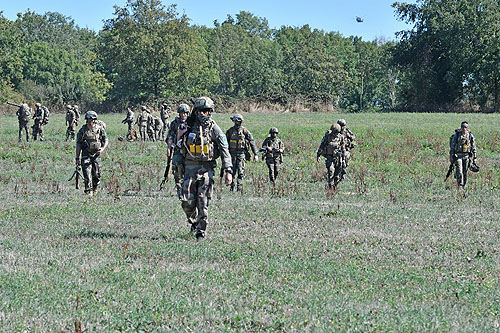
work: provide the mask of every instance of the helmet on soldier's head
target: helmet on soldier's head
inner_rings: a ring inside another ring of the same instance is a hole
[[[66,109],[71,110],[73,107],[72,106],[68,104],[67,106],[66,104]]]
[[[37,107],[41,107],[41,104],[40,103],[36,103],[35,106]]]
[[[275,133],[278,134],[279,133],[277,128],[273,127],[269,130],[269,134]]]
[[[333,123],[330,129],[334,132],[332,133],[339,133],[341,130],[341,126],[337,123],[334,124]]]
[[[204,97],[206,96],[198,98],[194,101],[194,109],[201,110],[209,109],[209,110],[213,111],[214,109],[214,104],[213,100],[208,97]]]
[[[230,118],[231,120],[235,122],[240,121],[238,122],[243,122],[243,116],[240,114],[235,114],[234,116]]]
[[[346,126],[346,122],[345,119],[340,119],[337,121],[337,125],[338,124],[341,126]]]
[[[464,121],[461,123],[461,128],[468,128],[468,122]]]
[[[190,109],[188,105],[183,103],[178,106],[177,111],[179,113],[184,113],[189,114]]]
[[[97,119],[97,113],[94,111],[87,111],[87,113],[85,115],[85,119]]]
[[[78,105],[73,105],[73,109],[79,109]]]
[[[146,107],[147,106],[141,106],[141,110],[147,110]]]

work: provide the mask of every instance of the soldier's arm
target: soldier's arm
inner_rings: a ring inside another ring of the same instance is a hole
[[[108,144],[108,137],[105,130],[103,128],[101,131],[101,138],[102,146],[99,150],[99,153],[101,153],[107,148]]]
[[[454,155],[455,153],[455,145],[457,137],[457,132],[455,132],[455,133],[450,141],[450,156]]]
[[[251,132],[247,130],[246,129],[245,134],[246,140],[249,142],[252,152],[255,155],[253,156],[258,156],[258,150],[255,141]]]
[[[223,169],[231,169],[232,165],[231,156],[229,152],[229,147],[227,139],[225,135],[217,124],[213,128],[213,137],[216,145],[218,146],[221,158],[222,166]]]
[[[475,141],[475,137],[472,134],[471,132],[471,152],[474,160],[475,158],[476,160],[477,150]]]

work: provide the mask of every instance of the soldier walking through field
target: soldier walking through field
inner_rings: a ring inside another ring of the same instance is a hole
[[[137,125],[138,123],[139,133],[142,141],[146,141],[147,139],[146,129],[149,116],[149,114],[146,107],[145,106],[141,106],[141,111],[138,116],[136,122]]]
[[[68,141],[68,139],[72,139],[70,140],[74,142],[77,120],[76,114],[71,105],[66,105],[66,123],[67,127],[66,136],[66,140],[64,141]]]
[[[96,125],[97,115],[95,111],[88,111],[85,115],[86,124],[82,126],[77,135],[75,164],[77,166],[81,165],[85,183],[85,193],[91,196],[96,194],[101,177],[101,155],[108,145],[108,139],[104,127]],[[80,153],[81,155],[81,162],[80,159]]]
[[[275,185],[276,180],[279,173],[281,163],[283,162],[284,144],[277,136],[279,132],[277,128],[273,127],[269,130],[270,136],[265,139],[260,150],[264,151],[264,155],[266,159],[266,164],[268,168],[270,181]]]
[[[167,156],[171,156],[172,170],[174,177],[175,185],[178,197],[180,198],[183,179],[184,177],[184,156],[181,152],[182,143],[181,139],[187,130],[187,125],[186,121],[189,115],[190,109],[187,104],[180,104],[177,109],[178,115],[171,123],[168,131],[166,140],[167,144]]]
[[[169,121],[170,115],[169,110],[170,112],[170,108],[165,102],[160,108],[160,117],[163,124],[163,127],[161,133],[161,140],[165,140],[166,139],[165,135],[167,130],[168,130],[170,125]]]
[[[191,229],[197,241],[204,239],[208,222],[208,208],[213,191],[214,177],[214,170],[217,165],[216,159],[220,157],[225,174],[225,181],[226,185],[230,185],[232,181],[232,169],[231,158],[226,137],[220,128],[211,117],[211,114],[214,110],[214,103],[209,97],[200,97],[194,101],[194,108],[188,120],[188,131],[183,135],[182,142],[182,151],[185,161],[185,173],[181,195],[182,207],[188,219],[188,223],[191,224]]]
[[[162,134],[163,129],[164,125],[160,117],[153,117],[153,123],[154,137],[155,141],[157,141],[161,140]]]
[[[226,136],[229,143],[229,151],[231,155],[232,163],[234,172],[233,176],[233,180],[231,184],[231,191],[235,191],[235,178],[237,178],[237,182],[236,191],[242,191],[245,166],[245,162],[247,155],[250,156],[249,148],[251,149],[254,157],[254,161],[258,161],[258,151],[253,136],[249,130],[242,126],[243,121],[243,117],[241,114],[237,114],[230,118],[234,122],[234,126],[230,128],[226,131]]]
[[[342,171],[345,167],[344,154],[345,156],[345,141],[344,137],[341,133],[341,128],[339,124],[336,123],[331,126],[330,130],[327,131],[322,139],[321,143],[317,152],[317,162],[320,162],[320,157],[323,156],[327,159],[325,165],[327,169],[328,185],[330,190],[335,190],[338,184],[342,179]]]
[[[126,136],[128,141],[132,141],[135,139],[136,135],[134,127],[134,112],[129,108],[127,108],[127,113],[126,118],[122,120],[123,125],[124,124],[127,124],[128,128],[127,132],[127,136]]]
[[[470,157],[472,157],[472,165],[476,171],[477,169],[476,161],[477,157],[477,153],[475,139],[471,132],[470,132],[468,123],[464,121],[461,125],[460,129],[457,129],[450,139],[450,163],[453,163],[455,167],[455,176],[458,188],[464,188],[467,182],[467,172],[470,166]]]
[[[35,142],[39,136],[39,141],[44,141],[43,134],[43,126],[45,125],[45,121],[48,119],[48,115],[46,115],[46,112],[44,107],[42,107],[40,103],[36,103],[35,105],[35,109],[33,117],[34,121],[33,130],[33,139]]]
[[[32,112],[31,108],[25,103],[23,103],[19,108],[16,113],[17,118],[18,116],[19,132],[18,137],[18,141],[21,142],[22,138],[22,131],[24,130],[26,134],[26,141],[29,142],[29,135],[28,124],[31,118]]]

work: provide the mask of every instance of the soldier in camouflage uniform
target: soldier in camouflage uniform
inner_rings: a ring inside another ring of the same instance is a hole
[[[283,161],[284,145],[282,141],[277,137],[278,133],[278,129],[274,127],[269,130],[270,136],[265,139],[260,150],[264,151],[266,162],[269,172],[269,178],[273,185],[275,184],[277,177],[279,173],[280,166]]]
[[[184,157],[181,151],[182,143],[181,139],[183,135],[187,130],[187,126],[186,121],[189,115],[190,109],[187,104],[179,104],[177,111],[179,115],[172,121],[170,125],[166,140],[168,148],[167,149],[167,155],[172,157],[171,164],[172,162],[172,172],[174,176],[176,191],[180,199],[183,179],[184,177]]]
[[[147,136],[149,141],[157,141],[155,140],[154,123],[154,118],[151,113],[149,109],[148,111],[148,116],[146,124],[146,130]]]
[[[16,112],[16,116],[18,117],[19,131],[18,137],[18,141],[21,142],[22,138],[22,131],[25,130],[26,134],[26,141],[29,142],[29,135],[28,124],[31,118],[32,112],[31,108],[25,103],[23,103]]]
[[[463,121],[459,130],[458,128],[450,139],[450,163],[454,163],[455,167],[455,176],[458,188],[465,187],[467,180],[467,172],[470,165],[470,157],[472,157],[472,161],[474,165],[476,164],[477,154],[475,139],[469,129],[468,123]]]
[[[232,181],[232,169],[231,158],[226,137],[219,127],[211,117],[211,113],[214,109],[214,103],[209,97],[200,97],[194,101],[194,107],[188,121],[189,128],[182,138],[182,154],[184,155],[185,167],[185,173],[181,195],[182,207],[191,225],[191,229],[197,241],[203,240],[205,236],[206,228],[208,221],[208,207],[213,192],[214,176],[214,170],[217,164],[216,160],[220,155],[222,163],[222,167],[225,171],[225,181],[226,185],[230,185]]]
[[[134,118],[134,112],[129,108],[127,108],[127,113],[126,118],[122,120],[122,123],[128,125],[127,138],[128,141],[133,141],[134,139],[135,129],[133,128]]]
[[[320,157],[323,156],[326,158],[326,165],[328,177],[328,185],[330,190],[335,190],[338,184],[342,179],[342,172],[345,167],[344,157],[345,151],[345,139],[341,132],[341,127],[338,123],[332,125],[329,131],[327,131],[322,139],[320,146],[317,152],[317,162],[320,162]]]
[[[136,121],[136,125],[137,123],[139,128],[139,133],[142,141],[146,141],[147,139],[146,129],[149,116],[149,114],[146,107],[145,106],[141,106],[141,111],[138,116]]]
[[[234,126],[226,131],[226,136],[229,143],[229,151],[231,156],[234,174],[233,175],[233,181],[231,184],[231,191],[235,191],[235,183],[234,178],[237,178],[237,183],[236,190],[242,192],[246,155],[249,155],[249,147],[253,151],[254,161],[258,161],[258,151],[253,137],[250,131],[242,126],[243,118],[239,113],[230,118],[234,122]]]
[[[157,141],[161,140],[162,133],[164,125],[160,117],[153,117],[153,122],[154,126],[153,127],[154,131],[154,135],[155,141]]]
[[[68,141],[68,139],[74,140],[75,138],[76,124],[76,114],[73,109],[72,105],[67,105],[66,108],[66,123],[68,127],[67,126],[66,137],[66,141]]]
[[[346,166],[346,168],[351,157],[351,152],[350,152],[356,145],[356,139],[354,133],[347,128],[345,119],[340,119],[336,122],[341,126],[341,131],[340,133],[344,136],[345,144],[345,154],[344,158]]]
[[[73,105],[73,110],[75,114],[75,129],[77,128],[79,120],[80,120],[81,114],[79,110],[79,109],[78,105]]]
[[[169,115],[170,107],[165,103],[161,106],[160,110],[160,114],[161,120],[163,124],[163,128],[162,128],[160,140],[162,140],[166,139],[165,134],[168,129],[170,125],[169,121],[170,113]]]
[[[45,109],[43,108],[42,107],[40,103],[36,103],[35,106],[35,111],[33,117],[34,121],[33,130],[33,140],[36,141],[38,136],[40,140],[40,141],[44,141],[43,134],[43,129],[44,121],[46,118],[45,113]]]
[[[108,145],[108,138],[105,129],[101,126],[96,126],[97,114],[93,111],[88,111],[85,115],[86,123],[79,131],[77,135],[76,150],[76,157],[75,162],[77,166],[80,165],[80,153],[81,155],[81,166],[85,184],[85,193],[91,195],[95,195],[101,176],[101,155]]]

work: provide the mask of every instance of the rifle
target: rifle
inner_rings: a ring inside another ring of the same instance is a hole
[[[23,104],[19,104],[11,102],[6,102],[6,104],[18,107],[21,107],[22,105]]]
[[[70,181],[75,177],[76,177],[75,182],[75,188],[78,189],[79,189],[79,177],[80,177],[84,178],[82,174],[81,173],[80,168],[82,167],[76,165],[75,170],[72,175],[68,180],[69,181]]]
[[[167,163],[164,174],[164,177],[160,185],[160,191],[162,190],[165,183],[168,182],[168,177],[171,167],[171,163],[174,150],[174,146],[171,146],[170,148],[170,152],[167,157]]]
[[[450,176],[453,171],[456,158],[454,155],[453,158],[452,162],[451,162],[448,170],[444,181],[446,182],[447,180]]]

